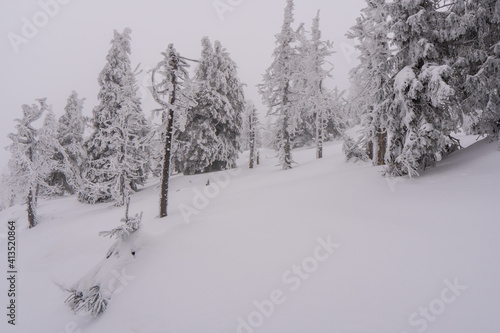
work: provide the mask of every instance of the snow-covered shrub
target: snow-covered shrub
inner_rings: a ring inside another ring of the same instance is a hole
[[[88,290],[84,292],[78,291],[74,289],[70,290],[71,294],[66,301],[69,305],[72,310],[76,313],[80,312],[82,310],[88,311],[94,318],[101,314],[106,310],[107,306],[109,300],[102,296],[101,290],[100,286],[97,285],[92,287]]]
[[[117,239],[106,254],[106,258],[93,268],[89,273],[67,290],[70,294],[65,302],[76,313],[83,311],[88,313],[95,317],[105,312],[113,294],[123,286],[125,269],[135,257],[136,252],[135,237],[131,237],[140,227],[142,219],[142,212],[134,217],[127,219],[122,219],[123,225],[108,231],[102,232],[98,235]]]
[[[342,148],[348,162],[349,161],[354,160],[355,163],[359,160],[363,161],[367,161],[370,159],[369,158],[366,152],[361,146],[359,140],[357,142],[353,139],[349,137],[345,136],[344,139],[343,148]]]

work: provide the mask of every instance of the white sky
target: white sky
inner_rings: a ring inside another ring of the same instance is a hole
[[[264,114],[266,110],[262,105],[255,86],[261,82],[262,75],[270,64],[275,40],[274,35],[280,31],[286,0],[220,0],[225,3],[237,4],[232,12],[225,13],[224,20],[220,19],[213,5],[214,0],[144,0],[140,1],[122,0],[58,0],[67,3],[59,6],[57,13],[44,22],[41,3],[50,3],[56,0],[0,0],[0,114],[0,168],[4,167],[10,154],[2,148],[11,143],[6,134],[14,131],[14,118],[21,117],[21,104],[33,104],[37,98],[47,97],[56,115],[61,115],[67,99],[73,89],[86,99],[84,113],[89,116],[97,101],[98,86],[97,77],[104,65],[114,28],[120,31],[127,26],[132,29],[132,59],[133,67],[139,63],[146,69],[154,66],[161,58],[160,54],[170,43],[174,43],[177,50],[184,56],[195,59],[199,58],[201,49],[200,43],[202,36],[209,36],[212,41],[220,40],[238,66],[241,80],[247,84],[246,97],[253,100]],[[330,60],[335,66],[332,83],[342,89],[348,88],[347,72],[355,65],[355,56],[352,52],[353,42],[345,38],[345,33],[355,22],[365,4],[364,0],[295,0],[296,26],[303,21],[309,27],[318,9],[321,9],[321,27],[324,38],[333,41],[336,53]],[[19,53],[15,52],[8,37],[10,32],[22,36],[23,19],[34,22],[34,16],[43,24],[27,43],[19,45]],[[147,117],[155,105],[148,96],[143,101],[143,109]],[[148,82],[145,76],[138,84],[145,86]]]

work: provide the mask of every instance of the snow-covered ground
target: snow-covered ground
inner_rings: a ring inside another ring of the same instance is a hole
[[[98,236],[98,232],[118,226],[124,210],[105,204],[91,206],[80,204],[72,196],[43,202],[39,206],[40,226],[27,231],[24,207],[15,207],[0,213],[1,222],[19,216],[18,239],[18,294],[17,325],[12,329],[2,313],[1,332],[66,332],[267,333],[398,333],[405,332],[500,333],[500,259],[500,220],[498,216],[500,180],[500,155],[495,144],[480,141],[446,159],[417,178],[385,179],[379,175],[380,169],[364,163],[345,163],[340,142],[327,145],[323,161],[314,160],[314,150],[308,149],[295,152],[295,169],[280,172],[273,151],[263,151],[260,165],[254,170],[245,169],[243,156],[238,170],[207,175],[173,177],[168,218],[157,219],[159,190],[157,179],[132,197],[132,213],[144,212],[143,224],[133,245],[137,252],[114,272],[116,289],[105,314],[94,320],[87,316],[74,315],[64,302],[68,294],[64,291],[102,262],[113,241]],[[1,238],[0,267],[6,273],[6,240]],[[7,283],[3,277],[0,287],[3,313],[7,305]],[[0,233],[6,234],[6,224],[2,223]]]

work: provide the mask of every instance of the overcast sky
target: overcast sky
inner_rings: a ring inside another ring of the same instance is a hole
[[[5,135],[14,131],[14,118],[21,117],[21,105],[34,103],[36,98],[47,97],[56,115],[61,115],[68,97],[73,89],[86,99],[84,113],[89,116],[97,101],[98,86],[97,77],[104,65],[114,28],[121,31],[126,27],[132,28],[132,65],[141,63],[144,70],[153,67],[161,58],[160,54],[171,42],[184,57],[198,58],[201,50],[200,41],[203,36],[209,36],[212,41],[220,40],[238,66],[241,80],[247,84],[246,97],[255,101],[261,112],[265,113],[255,86],[260,83],[262,75],[270,64],[276,34],[280,31],[286,0],[222,0],[218,3],[232,4],[229,10],[220,15],[214,7],[215,0],[144,0],[140,1],[122,0],[58,0],[58,8],[53,5],[56,0],[0,0],[0,32],[1,36],[0,59],[0,110],[1,114],[0,131],[0,168],[4,166],[9,155],[3,148],[11,142]],[[332,84],[342,89],[348,88],[347,73],[356,63],[352,48],[353,42],[345,38],[345,33],[354,23],[364,5],[364,0],[295,0],[296,26],[303,21],[309,27],[318,9],[321,9],[321,27],[324,38],[333,41],[336,53],[330,60],[334,65]],[[147,95],[143,103],[144,112],[149,116],[153,103]],[[139,85],[146,86],[147,79],[144,74],[139,80]],[[29,28],[30,24],[38,24],[37,31]],[[44,7],[43,3],[52,4]]]

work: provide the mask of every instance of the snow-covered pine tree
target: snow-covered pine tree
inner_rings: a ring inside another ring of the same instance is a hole
[[[274,126],[276,127],[276,142],[278,147],[280,164],[283,170],[292,169],[291,138],[301,122],[301,109],[296,100],[298,96],[293,90],[294,84],[301,67],[295,44],[298,40],[296,31],[293,30],[292,25],[294,21],[293,12],[294,8],[294,4],[293,0],[287,0],[287,5],[285,9],[284,20],[281,31],[276,37],[276,47],[273,53],[274,60],[263,76],[263,82],[259,86],[259,91],[262,96],[263,102],[269,109],[268,114],[275,116]]]
[[[250,153],[249,156],[249,168],[252,169],[256,163],[258,151],[261,145],[261,126],[256,106],[252,101],[247,101],[243,118],[242,136],[241,145],[244,150],[248,149]]]
[[[343,98],[345,91],[339,91],[337,87],[336,87],[331,90],[325,91],[325,94],[327,94],[328,108],[326,121],[326,125],[324,135],[324,139],[332,140],[341,138],[344,134],[346,127],[346,123],[347,123],[345,114],[346,104]]]
[[[312,45],[309,36],[309,31],[307,31],[304,24],[301,24],[295,32],[294,36],[296,40],[293,45],[297,59],[296,75],[291,83],[291,90],[294,92],[293,97],[293,103],[300,113],[300,117],[297,117],[298,121],[291,137],[291,149],[313,145],[315,138],[315,119],[308,108],[307,101],[307,92],[310,88],[309,87],[308,75],[310,74],[310,57]]]
[[[214,41],[214,55],[217,62],[217,69],[214,77],[208,78],[211,86],[215,88],[218,93],[226,98],[229,103],[228,111],[216,110],[218,111],[214,125],[216,130],[216,135],[222,144],[214,161],[210,167],[211,170],[222,170],[236,167],[236,162],[240,149],[240,137],[242,129],[243,115],[245,108],[245,99],[243,89],[243,85],[240,80],[237,71],[237,65],[231,58],[229,54],[219,41]]]
[[[201,42],[202,46],[201,58],[196,68],[194,81],[196,86],[194,94],[195,104],[189,110],[186,115],[185,129],[178,135],[178,139],[180,146],[178,153],[183,157],[183,172],[187,175],[191,175],[206,170],[214,161],[219,149],[220,143],[216,135],[215,129],[212,125],[212,120],[217,114],[217,108],[228,110],[229,105],[228,101],[218,94],[211,85],[209,79],[214,77],[217,65],[212,44],[208,38],[204,37]]]
[[[143,148],[143,140],[146,134],[145,127],[146,126],[144,117],[141,112],[137,112],[136,105],[131,100],[122,102],[121,109],[113,123],[114,128],[110,128],[110,132],[113,133],[110,147],[116,151],[115,155],[110,156],[111,168],[117,177],[111,190],[112,197],[116,204],[120,206],[125,205],[126,211],[126,219],[128,219],[128,210],[132,193],[137,190],[136,185],[143,184],[144,175],[148,162],[146,152]]]
[[[203,37],[202,42],[202,55],[195,72],[193,96],[196,104],[190,108],[186,116],[185,129],[176,136],[180,146],[177,152],[178,156],[182,156],[183,174],[192,174],[236,167],[236,161],[240,149],[239,140],[242,124],[242,116],[244,109],[244,98],[242,85],[237,74],[236,65],[227,52],[217,40],[212,47],[209,37]]]
[[[330,71],[324,68],[327,63],[327,58],[333,54],[331,42],[322,40],[320,26],[320,12],[319,9],[317,15],[313,20],[311,32],[311,37],[310,46],[304,62],[305,66],[304,76],[306,84],[303,94],[304,107],[310,114],[314,120],[313,125],[315,134],[316,154],[317,159],[323,158],[323,144],[325,140],[329,115],[332,103],[330,96],[324,83],[325,79],[330,76]]]
[[[43,173],[44,181],[39,188],[39,196],[46,197],[50,197],[56,195],[61,195],[62,190],[58,184],[53,182],[53,174],[60,166],[60,160],[63,166],[67,164],[68,158],[57,138],[57,124],[55,116],[51,108],[48,108],[41,128],[38,134],[37,151],[39,152],[38,163]]]
[[[79,193],[80,201],[90,203],[103,202],[112,200],[118,205],[125,204],[125,192],[128,187],[135,191],[138,185],[142,185],[147,177],[147,166],[148,162],[147,151],[142,143],[149,131],[146,120],[142,112],[136,82],[136,78],[131,68],[130,55],[130,29],[126,28],[121,34],[115,31],[110,50],[107,56],[107,63],[97,79],[101,88],[98,95],[99,105],[94,108],[92,122],[94,130],[91,136],[85,143],[87,154],[84,176],[84,187]],[[125,165],[121,165],[125,160],[129,161]]]
[[[389,34],[387,5],[385,0],[367,0],[367,7],[362,10],[362,17],[357,19],[357,23],[348,32],[347,37],[358,41],[356,47],[360,53],[359,58],[360,64],[350,72],[351,81],[356,92],[350,100],[351,106],[355,108],[360,115],[363,129],[362,134],[362,143],[374,165],[383,165],[386,151],[387,134],[385,128],[386,113],[388,109],[388,99],[390,92],[390,77],[394,75],[390,60],[391,56]]]
[[[151,90],[155,101],[160,105],[159,109],[152,111],[162,116],[162,125],[156,130],[159,134],[158,139],[165,144],[163,152],[163,161],[161,187],[160,210],[160,217],[167,217],[168,198],[169,180],[171,171],[172,143],[173,139],[174,123],[179,124],[179,129],[184,130],[186,119],[179,120],[179,115],[182,119],[186,117],[185,110],[189,108],[192,102],[191,93],[191,86],[187,70],[189,66],[184,58],[183,59],[175,49],[173,44],[170,44],[165,52],[162,52],[164,59],[158,63],[156,67],[152,70],[152,85]]]
[[[453,81],[459,103],[457,107],[462,109],[468,120],[476,120],[469,127],[471,133],[490,136],[491,140],[500,140],[500,77],[498,73],[500,73],[500,0],[486,0],[468,1],[460,0],[453,3],[447,18],[445,36],[450,42],[450,49],[454,60],[453,65],[454,72]]]
[[[61,154],[57,154],[56,158],[59,162],[51,176],[51,184],[58,186],[65,192],[73,194],[82,187],[82,177],[83,167],[86,157],[86,152],[83,146],[84,140],[84,135],[86,124],[86,120],[82,113],[85,98],[80,99],[77,93],[73,91],[67,100],[63,115],[58,119],[57,138],[67,157],[66,162]]]
[[[395,59],[397,73],[394,79],[393,95],[390,99],[390,105],[387,116],[388,120],[386,124],[387,136],[387,150],[385,158],[386,165],[385,174],[391,176],[409,175],[414,177],[422,169],[432,165],[442,156],[458,148],[458,142],[449,135],[457,129],[458,117],[450,106],[450,100],[454,94],[452,87],[448,84],[452,71],[446,60],[446,40],[441,39],[438,32],[444,25],[447,13],[439,10],[439,0],[424,0],[414,1],[396,0],[390,3],[391,31],[394,35],[393,42],[397,48]]]
[[[8,148],[11,153],[11,158],[8,163],[10,176],[9,185],[13,190],[16,196],[23,199],[27,206],[29,228],[34,228],[37,224],[36,208],[38,197],[42,189],[49,194],[51,187],[46,181],[55,163],[53,158],[55,153],[63,153],[62,149],[58,150],[60,147],[57,142],[55,120],[50,107],[46,103],[46,99],[38,99],[39,105],[23,105],[23,118],[15,120],[17,132],[7,135],[13,142]],[[40,119],[45,111],[49,112],[45,119],[43,128],[40,130],[34,129],[33,123]]]
[[[154,123],[149,125],[153,128],[153,132],[151,137],[149,141],[150,151],[150,158],[151,172],[154,177],[160,178],[162,173],[164,153],[165,146],[164,137],[160,131],[156,131]],[[175,153],[174,154],[175,149],[172,146],[172,159],[174,159]]]

